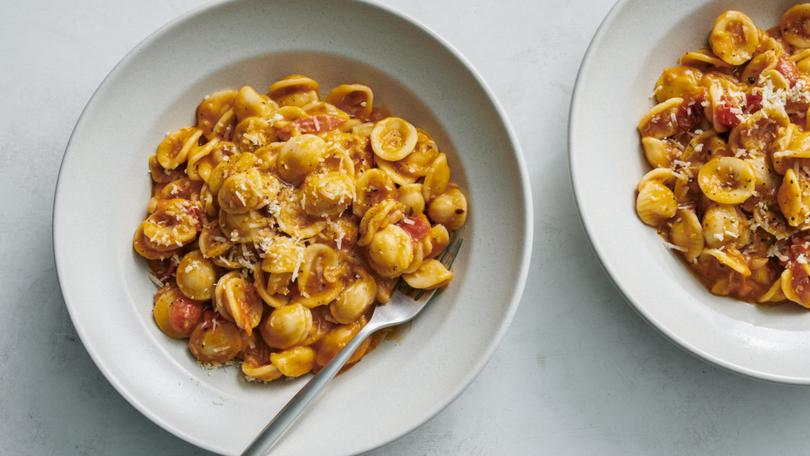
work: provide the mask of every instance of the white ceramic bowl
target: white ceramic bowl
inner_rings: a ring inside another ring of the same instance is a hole
[[[131,235],[144,214],[149,191],[146,161],[165,132],[192,123],[195,106],[207,92],[249,84],[260,88],[289,73],[305,73],[320,81],[325,90],[341,82],[363,82],[373,87],[376,102],[431,132],[442,149],[448,153],[455,178],[468,194],[471,209],[463,249],[454,266],[456,278],[445,292],[438,296],[397,343],[385,343],[337,380],[273,452],[282,455],[357,453],[384,444],[415,428],[442,409],[468,385],[489,358],[514,315],[528,270],[533,220],[528,179],[516,139],[500,107],[475,71],[449,45],[423,27],[388,9],[362,2],[301,0],[289,1],[246,0],[210,5],[172,22],[141,43],[110,73],[87,105],[70,140],[59,177],[54,208],[54,246],[61,289],[77,331],[100,370],[127,400],[152,420],[177,436],[210,450],[231,454],[238,453],[308,378],[266,385],[249,384],[239,379],[236,367],[206,372],[189,356],[185,344],[162,336],[150,317],[154,287],[148,280],[145,262],[131,251]]]
[[[810,380],[810,314],[792,303],[769,308],[711,295],[671,251],[664,246],[655,231],[640,222],[634,211],[634,188],[648,167],[643,158],[636,126],[640,118],[652,105],[651,95],[660,72],[667,66],[672,66],[685,51],[704,47],[715,17],[727,9],[740,10],[752,17],[759,27],[768,28],[777,25],[783,12],[795,2],[787,0],[762,1],[758,0],[717,1],[689,0],[668,3],[664,8],[659,0],[621,0],[612,10],[599,29],[583,61],[572,102],[569,129],[570,163],[573,182],[582,219],[598,256],[618,287],[639,312],[666,335],[686,349],[713,363],[750,376],[781,382],[808,384]]]

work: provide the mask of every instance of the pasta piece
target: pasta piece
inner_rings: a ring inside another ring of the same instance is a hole
[[[717,204],[711,204],[706,210],[703,216],[702,226],[702,230],[706,245],[710,248],[719,248],[727,246],[742,246],[748,243],[749,233],[749,229],[747,223],[747,219],[737,206]]]
[[[725,68],[732,67],[730,65],[712,53],[711,49],[699,49],[701,50],[686,52],[679,60],[679,64],[683,66],[688,66],[702,69]]]
[[[701,167],[698,176],[698,184],[705,195],[713,201],[723,204],[740,204],[750,197],[755,189],[755,183],[753,171],[748,163],[738,158],[730,157],[716,157]]]
[[[398,282],[399,278],[394,278],[390,279],[375,275],[375,279],[377,283],[377,290],[376,299],[377,303],[384,304],[389,302],[391,297]]]
[[[329,312],[327,306],[323,306],[310,309],[312,320],[312,325],[309,333],[300,345],[305,346],[312,346],[321,340],[333,327],[333,323],[327,320],[326,316]]]
[[[282,191],[279,200],[280,205],[275,219],[283,232],[290,236],[301,239],[307,239],[316,236],[327,226],[327,221],[311,217],[303,209],[303,202],[304,194],[292,191]]]
[[[776,52],[772,50],[768,50],[755,56],[746,66],[741,76],[742,80],[752,84],[756,83],[759,79],[761,74],[764,72],[775,68],[778,62],[778,56]]]
[[[776,303],[785,301],[787,298],[782,290],[781,282],[782,282],[781,277],[776,280],[768,290],[756,299],[758,303]]]
[[[411,238],[403,229],[396,225],[388,225],[383,229],[375,233],[368,248],[369,262],[370,266],[382,277],[391,278],[397,277],[403,273],[410,265],[414,258],[413,245]]]
[[[216,284],[213,303],[216,310],[222,317],[235,323],[237,327],[245,331],[250,336],[254,327],[259,325],[262,315],[263,305],[253,285],[236,272],[231,272],[221,277]]]
[[[343,279],[346,271],[334,249],[322,244],[311,244],[305,249],[304,256],[297,282],[300,295],[293,299],[293,303],[300,303],[310,308],[328,304],[338,296],[344,287]]]
[[[711,129],[710,130],[701,132],[691,139],[685,148],[680,159],[691,164],[699,165],[704,163],[712,157],[716,155],[726,155],[727,146],[724,140],[720,138],[715,130]]]
[[[252,153],[257,157],[256,168],[265,173],[276,173],[276,168],[281,150],[284,146],[285,142],[277,141],[257,149]]]
[[[262,173],[257,169],[253,168],[246,171],[234,174],[225,179],[218,193],[218,203],[222,210],[231,214],[244,214],[262,208],[275,199],[281,190],[281,184],[274,176]]]
[[[204,301],[211,299],[217,278],[216,271],[213,264],[203,256],[199,250],[195,250],[186,254],[181,261],[177,268],[176,276],[176,280],[178,287],[182,293],[192,299]]]
[[[314,125],[315,128],[320,131],[331,131],[335,127],[341,126],[352,117],[348,113],[329,102],[323,101],[316,101],[301,107],[308,115],[310,118],[327,119],[336,123],[337,124],[328,127],[321,125],[320,128]],[[354,119],[358,122],[359,122],[359,119]]]
[[[367,323],[364,317],[351,324],[338,326],[332,329],[318,342],[315,360],[316,365],[322,367],[329,363],[337,354],[362,328]],[[349,365],[353,364],[360,360],[366,353],[370,344],[370,339],[366,339],[350,358],[346,364]]]
[[[157,325],[164,334],[175,339],[184,339],[190,336],[196,325],[200,322],[203,312],[203,303],[183,295],[176,287],[166,286],[156,292],[154,299],[153,316]]]
[[[772,87],[776,90],[788,90],[791,84],[783,74],[775,69],[769,69],[760,74],[760,82],[763,86],[767,86]]]
[[[399,202],[392,200],[383,200],[368,210],[361,220],[359,228],[360,237],[357,242],[359,246],[368,246],[377,232],[385,228],[389,225],[397,223],[404,218],[404,206]]]
[[[355,185],[356,190],[355,197],[352,206],[352,210],[355,215],[362,218],[368,210],[373,206],[387,199],[397,199],[398,192],[396,187],[388,175],[379,169],[369,169],[361,174],[357,179]]]
[[[212,258],[221,256],[227,253],[232,248],[233,243],[228,240],[220,228],[218,221],[213,221],[204,225],[200,234],[198,241],[198,246],[204,258]]]
[[[238,122],[250,117],[269,118],[278,110],[278,105],[267,96],[259,93],[249,86],[243,86],[238,92],[234,99],[233,108]]]
[[[806,57],[802,59],[797,61],[796,62],[796,69],[799,74],[805,76],[810,74],[810,58]]]
[[[753,218],[756,225],[768,233],[774,236],[777,240],[786,239],[795,233],[795,228],[791,227],[780,211],[770,207],[766,204],[757,204],[753,211]]]
[[[738,11],[729,10],[721,14],[715,21],[709,40],[713,52],[725,62],[731,65],[741,65],[751,59],[759,44],[759,32],[751,19],[746,15]]]
[[[422,189],[424,198],[426,202],[431,202],[436,197],[445,192],[450,181],[450,169],[448,164],[446,154],[440,153],[432,163],[424,179]]]
[[[244,359],[241,365],[241,369],[246,378],[251,381],[270,382],[284,376],[270,361],[270,349],[260,340],[255,340],[255,338],[249,338],[253,346],[245,350]]]
[[[410,287],[418,289],[435,289],[446,285],[452,280],[453,276],[452,272],[447,269],[444,265],[435,259],[432,259],[425,262],[414,272],[402,276],[405,281]]]
[[[358,265],[352,269],[354,279],[348,284],[338,296],[329,306],[331,315],[336,322],[342,324],[350,324],[359,319],[370,307],[374,302],[377,291],[377,285],[374,279],[366,269]]]
[[[168,247],[152,243],[150,239],[143,234],[143,224],[140,224],[137,229],[133,237],[133,249],[141,256],[149,260],[162,260],[171,257],[177,253],[178,249],[175,244]]]
[[[802,199],[802,187],[798,173],[793,169],[789,169],[785,174],[777,194],[777,201],[782,213],[790,226],[796,227],[802,224],[805,220],[807,216],[807,210],[804,206]]]
[[[196,146],[199,139],[202,134],[201,130],[194,128],[182,128],[168,134],[159,145],[155,153],[157,161],[163,169],[172,170],[183,164],[186,160],[191,149]]]
[[[164,168],[158,163],[156,154],[154,154],[149,157],[148,161],[150,176],[153,182],[160,184],[168,183],[181,177],[183,171],[179,168],[169,170]]]
[[[414,183],[412,184],[402,185],[399,189],[399,194],[398,201],[404,205],[406,209],[406,213],[409,215],[418,215],[423,213],[425,209],[425,200],[423,194],[423,188],[421,183]]]
[[[182,177],[165,185],[156,196],[156,199],[161,200],[166,200],[178,198],[193,201],[199,201],[202,184],[191,180],[190,179]],[[153,208],[152,212],[157,208]]]
[[[187,245],[195,240],[201,224],[201,209],[199,203],[179,198],[158,201],[155,211],[141,224],[143,235],[147,238],[152,249],[164,251]]]
[[[780,278],[781,291],[787,299],[806,308],[810,308],[810,265],[795,263],[784,270]]]
[[[334,249],[348,253],[352,252],[357,242],[359,234],[358,219],[352,215],[347,214],[335,220],[327,222],[326,227],[315,238],[316,242],[328,245]]]
[[[304,211],[312,217],[333,217],[339,215],[350,206],[354,198],[355,188],[353,179],[344,173],[334,171],[320,174],[309,174],[304,181],[302,191],[305,197],[304,202]]]
[[[431,227],[429,235],[431,246],[431,250],[425,258],[433,258],[439,255],[446,248],[449,243],[449,233],[446,227],[440,224],[436,224]]]
[[[782,16],[780,24],[780,30],[783,38],[791,45],[798,48],[810,48],[810,4],[805,3],[795,5],[787,10]]]
[[[263,340],[269,347],[279,349],[286,349],[301,344],[309,334],[312,326],[312,315],[310,309],[300,304],[291,304],[275,308],[268,317],[263,320],[260,327],[260,333]]]
[[[705,90],[700,84],[704,74],[699,70],[693,67],[679,65],[681,66],[671,67],[664,70],[656,83],[655,96],[658,103],[663,102],[671,98],[694,99],[702,97]]]
[[[661,183],[656,181],[647,182],[639,191],[636,201],[636,211],[639,217],[645,224],[656,227],[661,225],[676,214],[677,208],[677,203],[674,193],[667,187]]]
[[[781,36],[772,36],[767,30],[759,29],[759,43],[758,48],[755,54],[759,54],[771,51],[775,52],[778,56],[786,53],[785,47],[787,44]]]
[[[434,161],[439,156],[439,151],[436,144],[427,133],[420,129],[417,129],[417,141],[413,152],[403,159],[398,161],[387,161],[377,157],[376,162],[378,167],[389,175],[393,181],[399,185],[405,185],[413,183],[418,179],[428,174]]]
[[[236,90],[225,90],[208,95],[199,105],[196,112],[196,124],[197,128],[201,129],[205,138],[209,140],[216,138],[227,140],[230,138],[232,130],[236,120],[233,108],[234,101],[237,94]]]
[[[277,308],[287,305],[291,299],[289,297],[292,274],[288,273],[268,273],[262,269],[260,265],[258,264],[253,267],[254,286],[261,299],[270,307]]]
[[[189,340],[189,349],[193,356],[201,363],[212,365],[220,365],[232,361],[245,348],[244,340],[237,326],[229,321],[222,319],[210,312],[194,329]]]
[[[342,174],[354,180],[356,176],[354,159],[352,159],[348,149],[345,147],[351,147],[351,145],[344,145],[341,141],[330,140],[327,144],[327,149],[322,161],[316,169],[315,173],[326,173],[333,172]]]
[[[283,374],[288,377],[295,378],[310,372],[314,366],[315,352],[312,348],[306,347],[296,347],[280,352],[271,354],[270,359],[273,365]]]
[[[228,213],[227,211],[220,210],[218,220],[220,227],[230,241],[239,243],[258,242],[273,223],[273,219],[256,210],[252,210],[243,214]]]
[[[674,160],[681,156],[683,152],[678,142],[666,139],[661,139],[650,137],[645,137],[641,139],[646,161],[653,167],[663,167],[667,168],[672,166]]]
[[[300,107],[318,101],[319,84],[314,80],[308,77],[295,74],[297,75],[290,75],[270,85],[268,92],[269,97],[276,101],[281,106],[295,106]]]
[[[292,273],[296,271],[304,261],[304,253],[305,247],[301,242],[286,236],[274,236],[267,239],[264,247],[264,258],[262,262],[262,270],[275,274],[288,273]]]
[[[684,101],[683,98],[675,97],[660,103],[654,107],[646,114],[642,118],[637,127],[643,138],[648,136],[661,139],[673,136],[677,132],[678,126],[677,113]]]
[[[230,157],[238,153],[236,145],[231,142],[215,138],[202,146],[195,147],[188,153],[187,162],[186,173],[191,180],[207,182],[214,168],[219,164],[230,159]]]
[[[361,84],[343,84],[334,88],[327,97],[327,101],[348,113],[353,117],[360,119],[368,119],[371,114],[373,106],[373,92],[369,87]]]
[[[704,235],[703,228],[699,219],[693,210],[685,209],[678,209],[677,216],[670,227],[670,240],[675,246],[679,247],[684,257],[688,262],[694,262],[704,249]]]
[[[747,206],[757,200],[759,195],[769,195],[774,194],[779,185],[778,177],[772,173],[769,165],[769,161],[766,155],[758,154],[744,160],[749,164],[754,176],[755,187],[754,198],[749,198],[744,204]],[[750,211],[750,206],[745,208]]]
[[[233,141],[241,149],[239,150],[252,152],[277,140],[277,136],[276,132],[270,121],[263,117],[253,117],[248,117],[240,121],[236,126],[233,132]]]
[[[290,139],[281,150],[278,159],[277,171],[280,177],[286,181],[295,185],[299,185],[308,174],[316,169],[324,157],[326,146],[324,140],[317,136],[313,135],[305,134]]]
[[[220,188],[226,179],[232,175],[249,170],[256,165],[257,158],[253,153],[246,152],[234,155],[227,160],[221,162],[212,169],[206,183],[214,196],[218,194]]]
[[[388,161],[397,161],[403,159],[413,152],[415,148],[417,140],[417,132],[414,126],[403,119],[394,117],[390,117],[376,123],[371,133],[370,139],[372,148],[376,156]]]
[[[466,223],[467,213],[467,203],[466,198],[462,192],[457,188],[453,187],[446,192],[436,197],[430,204],[428,211],[428,215],[433,222],[441,224],[451,230],[458,230]]]
[[[806,132],[796,127],[786,128],[785,134],[780,142],[783,143],[782,147],[779,147],[773,155],[775,159],[785,159],[810,158],[810,132]]]
[[[745,277],[751,275],[751,271],[743,255],[738,250],[731,248],[722,250],[720,249],[707,249],[703,251],[702,255],[713,257],[715,259],[722,265],[727,267]]]

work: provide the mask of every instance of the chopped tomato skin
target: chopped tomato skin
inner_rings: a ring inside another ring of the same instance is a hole
[[[202,302],[193,300],[185,296],[178,292],[170,307],[169,313],[170,323],[173,329],[179,333],[189,334],[202,318],[204,306]]]
[[[700,105],[704,98],[702,95],[693,99],[688,99],[678,107],[676,117],[678,129],[683,132],[687,132],[692,130],[700,124],[703,116]]]
[[[726,96],[723,96],[722,100],[722,104],[718,105],[715,110],[715,115],[717,122],[726,127],[733,128],[737,126],[741,121],[732,111],[734,107]]]
[[[745,111],[748,113],[753,113],[760,110],[762,107],[762,102],[763,98],[760,92],[746,94],[746,104]]]
[[[780,56],[776,65],[775,69],[785,77],[791,88],[795,86],[799,78],[798,72],[795,64],[791,61],[783,56]]]
[[[798,239],[793,242],[789,248],[788,253],[789,261],[793,263],[797,262],[797,258],[803,255],[810,261],[810,241]]]
[[[418,242],[425,238],[430,233],[431,227],[424,214],[416,217],[410,218],[407,217],[402,221],[396,224],[401,228],[407,233],[408,233],[414,242]]]

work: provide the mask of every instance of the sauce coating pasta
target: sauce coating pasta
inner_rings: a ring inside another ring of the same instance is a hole
[[[810,309],[810,117],[810,2],[787,9],[778,27],[765,30],[757,27],[751,18],[739,11],[725,11],[715,21],[708,39],[709,48],[684,53],[677,65],[663,70],[654,90],[655,105],[637,124],[644,156],[653,169],[643,177],[636,190],[636,211],[642,222],[657,229],[669,247],[677,251],[711,293],[757,303],[793,302]],[[439,217],[450,230],[454,225],[450,220]]]
[[[265,95],[248,86],[212,93],[197,106],[195,125],[168,133],[148,160],[153,190],[145,220],[136,228],[132,248],[149,261],[150,277],[160,288],[155,295],[153,313],[158,328],[172,339],[188,339],[189,352],[206,367],[238,362],[247,380],[268,382],[285,377],[297,377],[322,368],[368,322],[376,306],[386,304],[400,278],[413,288],[431,289],[448,285],[454,274],[435,259],[448,245],[450,233],[466,224],[468,205],[465,195],[453,181],[447,159],[427,132],[375,106],[372,89],[362,84],[342,84],[323,97],[318,82],[304,75],[291,75],[271,84]],[[348,363],[356,363],[385,336],[382,331],[363,344]]]

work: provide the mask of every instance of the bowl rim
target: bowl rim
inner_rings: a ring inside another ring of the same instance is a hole
[[[399,439],[411,432],[435,416],[461,395],[488,363],[513,320],[523,294],[531,263],[534,229],[534,215],[532,194],[528,170],[520,143],[504,108],[480,74],[466,57],[442,36],[411,16],[389,5],[379,3],[375,0],[351,0],[352,3],[364,5],[393,16],[414,26],[450,53],[473,78],[494,109],[509,141],[507,150],[511,150],[517,169],[523,201],[524,222],[518,234],[523,238],[523,251],[518,260],[518,274],[513,292],[506,300],[508,305],[493,338],[462,379],[450,392],[445,399],[436,403],[432,408],[425,410],[412,426],[406,427],[395,433],[375,440],[363,448],[358,448],[357,453],[368,451]],[[118,75],[122,66],[155,41],[171,31],[176,26],[210,10],[228,4],[240,3],[244,0],[211,0],[178,15],[150,33],[125,54],[112,68],[97,86],[83,108],[70,134],[60,165],[54,192],[52,211],[52,245],[57,278],[62,296],[74,327],[91,359],[106,379],[123,398],[143,415],[169,433],[203,449],[216,452],[220,449],[181,430],[151,411],[149,407],[123,386],[107,366],[105,359],[98,354],[92,344],[88,344],[88,337],[71,299],[63,291],[64,272],[68,267],[67,260],[60,261],[60,245],[57,240],[58,224],[58,198],[63,176],[62,172],[69,155],[74,136],[84,125],[85,114],[95,105],[97,94],[112,78]]]
[[[691,343],[684,337],[672,331],[663,323],[632,297],[625,282],[619,278],[618,273],[608,267],[604,250],[594,241],[596,228],[593,221],[582,209],[582,193],[577,184],[573,145],[574,137],[574,121],[580,108],[586,102],[579,96],[581,84],[591,71],[592,55],[608,34],[614,22],[631,4],[631,0],[617,0],[599,25],[583,57],[576,77],[571,99],[568,120],[568,151],[569,171],[579,219],[587,234],[588,243],[611,282],[622,296],[643,319],[677,346],[696,357],[733,373],[755,379],[778,383],[804,385],[810,385],[810,377],[801,377],[777,374],[739,364],[722,358]]]

